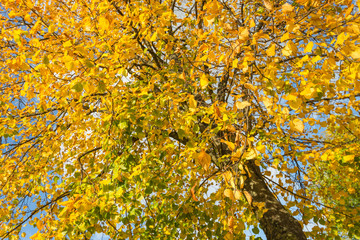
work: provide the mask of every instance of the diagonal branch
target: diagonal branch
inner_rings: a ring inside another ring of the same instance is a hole
[[[65,192],[56,198],[45,204],[41,206],[32,212],[28,217],[18,224],[12,229],[6,233],[1,236],[0,236],[3,240],[4,239],[17,229],[26,222],[30,219],[37,213],[48,206],[69,195],[70,193],[70,191],[67,191]]]

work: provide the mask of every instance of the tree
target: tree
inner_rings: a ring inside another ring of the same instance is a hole
[[[359,182],[360,160],[358,151],[359,145],[357,138],[359,122],[359,117],[353,117],[353,120],[344,123],[340,125],[332,125],[328,126],[328,142],[337,148],[330,148],[324,151],[321,157],[321,161],[314,162],[313,168],[308,173],[317,184],[313,186],[314,194],[318,195],[327,206],[322,210],[326,212],[328,222],[323,221],[322,224],[329,225],[328,229],[339,239],[346,239],[347,236],[353,239],[360,239],[359,210],[360,196],[356,189],[360,189]],[[342,237],[339,233],[343,233]]]
[[[258,223],[268,239],[297,239],[334,237],[338,234],[331,230],[334,215],[327,215],[323,195],[311,195],[318,179],[309,173],[311,167],[321,162],[321,153],[338,147],[323,139],[324,127],[352,121],[353,116],[358,116],[360,91],[359,70],[360,49],[358,45],[360,26],[358,6],[350,0],[243,1],[191,0],[182,1],[58,0],[46,1],[1,0],[1,46],[0,55],[2,152],[1,163],[0,238],[17,239],[25,224],[35,225],[38,231],[32,239],[88,239],[97,232],[106,234],[112,239],[209,239],[213,237],[224,239],[242,239],[246,228],[254,225],[253,232],[258,233]],[[335,164],[337,172],[352,166]],[[355,131],[353,141],[359,144],[359,132]],[[317,222],[330,224],[307,227]]]

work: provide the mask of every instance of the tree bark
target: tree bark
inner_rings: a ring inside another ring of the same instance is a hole
[[[246,197],[251,206],[254,213],[259,215],[259,210],[256,203],[264,204],[266,211],[259,220],[260,222],[260,226],[263,230],[268,240],[306,240],[306,237],[299,222],[289,213],[272,193],[269,189],[261,175],[259,167],[255,165],[254,161],[251,160],[246,162],[249,177],[245,180],[243,189]]]

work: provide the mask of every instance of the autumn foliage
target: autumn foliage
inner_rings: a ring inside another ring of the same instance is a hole
[[[0,175],[0,238],[18,239],[25,236],[26,225],[33,225],[38,231],[31,239],[89,239],[98,232],[115,239],[245,239],[245,233],[256,235],[262,229],[268,239],[339,239],[343,237],[360,238],[360,221],[358,184],[359,176],[360,47],[359,43],[360,27],[359,2],[348,0],[300,0],[290,1],[268,0],[45,0],[0,0],[0,107],[1,166]]]

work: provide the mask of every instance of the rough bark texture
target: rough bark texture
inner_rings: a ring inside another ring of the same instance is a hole
[[[260,226],[263,230],[268,240],[306,240],[306,237],[299,222],[287,211],[272,193],[269,189],[261,176],[259,167],[255,165],[253,161],[248,161],[246,165],[249,171],[250,176],[245,182],[244,189],[248,194],[252,197],[247,197],[249,202],[253,206],[253,210],[255,214],[259,213],[256,203],[264,203],[266,211],[260,219]]]

